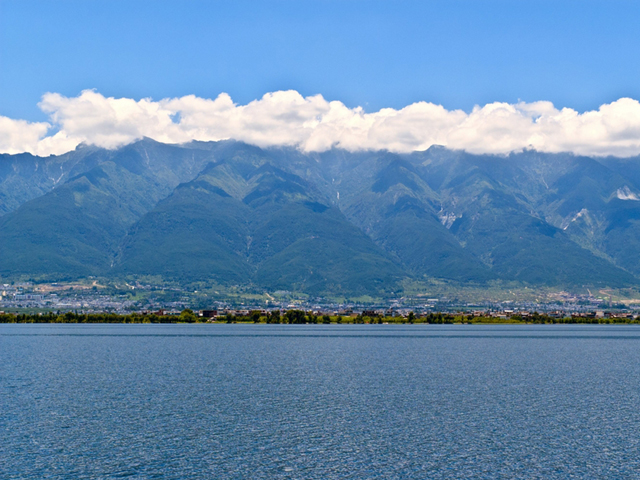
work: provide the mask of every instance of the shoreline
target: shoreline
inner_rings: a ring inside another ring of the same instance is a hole
[[[537,313],[526,317],[516,315],[506,318],[470,315],[461,313],[455,314],[441,312],[418,316],[410,312],[408,316],[399,316],[391,317],[354,315],[348,316],[316,314],[299,310],[290,310],[281,315],[278,309],[268,313],[256,311],[251,312],[247,315],[230,315],[220,316],[215,319],[199,316],[190,310],[185,310],[178,315],[158,315],[154,313],[134,313],[128,314],[102,313],[79,313],[71,312],[59,313],[51,312],[43,314],[7,313],[0,313],[0,324],[209,324],[213,325],[226,324],[307,325],[521,325],[538,325],[549,324],[568,325],[572,324],[595,325],[617,324],[622,325],[640,325],[640,319],[626,316],[608,317],[575,316],[559,318]]]

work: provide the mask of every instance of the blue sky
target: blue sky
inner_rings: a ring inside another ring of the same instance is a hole
[[[74,96],[91,87],[106,96],[158,99],[193,94],[210,99],[225,91],[237,102],[246,103],[274,90],[295,89],[305,96],[320,93],[329,100],[340,100],[350,107],[361,105],[369,112],[385,107],[400,108],[419,99],[469,111],[475,104],[545,100],[584,111],[625,96],[640,99],[640,2],[504,1],[381,2],[375,1],[312,1],[252,2],[108,0],[58,1],[0,0],[0,115],[40,122],[48,117],[36,106],[45,91]]]

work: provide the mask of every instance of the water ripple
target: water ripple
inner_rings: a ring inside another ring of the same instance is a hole
[[[640,352],[633,340],[640,338],[638,327],[602,326],[343,326],[324,329],[320,326],[166,325],[9,325],[0,328],[0,478],[163,478],[353,479],[496,478],[638,478],[640,470]]]

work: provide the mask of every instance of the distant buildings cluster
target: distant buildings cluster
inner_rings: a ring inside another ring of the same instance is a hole
[[[178,315],[186,308],[194,308],[201,317],[213,320],[229,315],[244,317],[256,312],[264,316],[278,309],[282,314],[291,310],[299,310],[319,316],[405,318],[412,314],[417,318],[440,312],[459,316],[504,319],[517,318],[525,321],[538,314],[557,319],[583,318],[598,319],[618,319],[635,320],[640,312],[640,306],[613,305],[610,299],[606,300],[589,295],[572,295],[565,292],[555,293],[548,303],[504,301],[488,301],[476,304],[464,303],[454,299],[422,296],[397,298],[375,305],[365,305],[354,303],[325,303],[321,298],[301,300],[292,297],[291,292],[273,292],[275,296],[282,294],[280,300],[269,295],[269,300],[256,304],[232,303],[220,300],[210,301],[205,308],[203,300],[183,290],[166,288],[172,296],[158,297],[155,293],[156,287],[125,284],[122,289],[109,295],[92,285],[38,284],[26,283],[0,284],[0,310],[31,309],[37,311],[59,311],[131,313],[156,312],[161,315]],[[141,290],[146,292],[136,300],[129,290]]]

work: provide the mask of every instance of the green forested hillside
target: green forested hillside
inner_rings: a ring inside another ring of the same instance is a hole
[[[61,156],[0,155],[0,274],[1,278],[72,279],[92,275],[110,277],[152,276],[186,284],[197,282],[248,286],[269,291],[287,290],[318,295],[398,295],[405,279],[439,279],[461,285],[483,285],[499,281],[546,287],[621,287],[640,284],[640,159],[592,158],[527,151],[506,156],[472,155],[439,147],[403,156],[384,152],[349,152],[338,150],[308,154],[289,148],[263,149],[233,141],[168,145],[146,139],[113,151],[84,146]]]
[[[130,226],[147,208],[151,208],[160,196],[142,178],[109,161],[105,162],[44,195],[25,203],[15,211],[0,217],[0,271],[3,276],[14,274],[31,274],[36,277],[55,279],[100,274],[108,269],[123,237]]]
[[[182,281],[208,280],[223,284],[253,283],[271,290],[292,290],[318,294],[347,292],[353,294],[380,293],[398,288],[397,282],[405,276],[401,269],[392,263],[384,252],[356,227],[349,223],[339,209],[327,204],[320,193],[306,181],[273,165],[267,155],[258,155],[251,149],[241,149],[246,155],[240,159],[237,152],[229,158],[211,164],[193,181],[180,185],[173,194],[148,213],[133,227],[124,244],[115,271],[130,274],[158,275]]]

